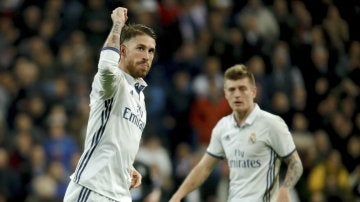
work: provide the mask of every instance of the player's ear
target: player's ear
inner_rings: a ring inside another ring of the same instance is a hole
[[[253,86],[252,90],[253,94],[253,98],[256,98],[257,94],[257,89],[256,85],[254,86]]]
[[[125,56],[126,54],[126,46],[124,44],[120,44],[120,54],[121,56]]]

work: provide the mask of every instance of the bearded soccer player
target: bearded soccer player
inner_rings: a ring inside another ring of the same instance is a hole
[[[141,176],[133,166],[134,160],[139,147],[141,137],[146,121],[146,113],[143,90],[147,85],[143,79],[149,72],[155,53],[156,37],[152,29],[139,24],[126,25],[127,17],[127,8],[118,7],[112,12],[111,17],[113,24],[112,28],[105,42],[99,58],[98,69],[93,81],[90,97],[90,112],[83,153],[73,174],[63,201],[112,201],[127,202],[131,201],[130,189],[141,185]]]

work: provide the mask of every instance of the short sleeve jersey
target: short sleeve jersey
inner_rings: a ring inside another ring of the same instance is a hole
[[[75,182],[102,195],[117,201],[127,202],[131,201],[131,196],[129,190],[131,182],[130,174],[135,157],[139,147],[141,137],[146,121],[146,113],[143,90],[147,85],[143,79],[135,79],[121,70],[118,66],[118,62],[120,58],[119,54],[116,49],[107,48],[101,51],[98,67],[98,71],[95,76],[92,85],[92,90],[90,96],[90,112],[85,141],[84,150],[76,169],[70,178]]]
[[[236,122],[233,114],[227,116],[222,118],[213,129],[210,143],[207,149],[207,153],[218,158],[225,158],[230,168],[229,202],[262,202],[275,201],[279,184],[280,159],[289,155],[295,151],[295,146],[291,135],[286,124],[280,117],[264,111],[256,104],[253,110],[247,118],[242,126],[238,126]]]

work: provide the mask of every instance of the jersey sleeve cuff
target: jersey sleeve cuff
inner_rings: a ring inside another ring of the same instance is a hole
[[[284,156],[279,156],[282,158],[286,158],[293,154],[296,150],[296,148],[294,148],[290,153]]]
[[[208,151],[207,150],[207,154],[208,154],[213,157],[218,159],[223,160],[224,158],[224,157],[213,154]]]
[[[113,47],[106,47],[102,48],[102,49],[100,57],[103,59],[108,60],[112,60],[118,62],[120,58],[119,50]]]
[[[102,51],[107,50],[111,50],[119,54],[120,52],[117,48],[113,47],[104,47],[103,46]]]

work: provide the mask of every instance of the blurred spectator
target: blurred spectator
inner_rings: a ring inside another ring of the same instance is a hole
[[[217,57],[225,54],[225,48],[227,41],[227,27],[229,23],[227,17],[229,14],[226,9],[211,9],[208,15],[207,31],[211,32],[211,38],[207,55]]]
[[[279,26],[279,40],[286,41],[290,42],[292,38],[294,30],[295,23],[295,19],[293,15],[289,9],[289,4],[288,6],[289,1],[283,0],[274,0],[273,3],[272,7],[272,11],[277,22]]]
[[[329,154],[325,161],[320,163],[314,167],[310,174],[308,179],[309,187],[311,195],[317,194],[321,194],[325,197],[326,201],[347,201],[351,200],[349,193],[350,190],[349,173],[343,165],[340,153],[336,150],[332,150]]]
[[[20,36],[19,30],[18,29],[14,24],[10,17],[3,16],[2,18],[0,15],[0,64],[0,68],[1,70],[5,69],[9,69],[15,59],[18,50],[14,46],[15,42],[16,43]]]
[[[18,25],[21,31],[20,34],[22,35],[19,37],[23,38],[26,38],[31,37],[37,34],[37,32],[39,29],[40,24],[42,17],[41,10],[38,6],[34,5],[31,5],[24,9],[24,10],[21,15],[21,21],[19,21],[19,25]]]
[[[87,33],[87,40],[89,41],[88,44],[90,44],[94,50],[99,51],[100,47],[102,46],[103,40],[106,36],[108,32],[106,31],[110,29],[110,20],[107,15],[111,12],[107,9],[105,4],[104,1],[100,0],[87,0],[86,2],[86,6],[83,12],[80,20],[82,26],[82,30]]]
[[[23,200],[24,195],[20,194],[20,186],[21,188],[19,177],[16,171],[13,170],[9,167],[8,162],[9,157],[8,154],[7,150],[4,148],[0,147],[0,200],[12,202],[19,201]]]
[[[29,187],[32,177],[30,157],[31,153],[31,149],[34,143],[32,138],[28,131],[21,131],[14,137],[13,144],[10,150],[9,157],[9,168],[13,169],[17,173],[19,177],[18,182],[20,186],[19,192],[18,194],[19,200],[24,200],[29,193]]]
[[[226,69],[226,68],[231,66],[234,64],[242,63],[245,59],[246,51],[245,53],[244,42],[244,35],[242,31],[237,27],[234,26],[229,28],[227,36],[225,41],[224,48],[223,52],[219,56],[221,60],[222,68],[223,73]]]
[[[11,103],[8,108],[7,121],[11,130],[14,126],[14,121],[16,114],[20,111],[26,111],[27,105],[27,100],[28,96],[34,92],[39,91],[39,84],[37,80],[39,76],[39,69],[37,65],[32,61],[23,57],[20,57],[16,59],[14,66],[13,75],[9,76],[5,82],[10,85],[13,84],[12,88],[8,88],[13,95],[12,97]]]
[[[350,180],[351,187],[354,198],[354,201],[359,201],[360,199],[360,168],[358,165],[355,170],[351,173]]]
[[[354,174],[360,171],[357,171],[357,170],[360,165],[359,166],[360,158],[360,136],[355,134],[356,135],[351,136],[348,141],[346,147],[346,152],[344,155],[344,164],[349,172]]]
[[[141,173],[142,177],[142,182],[141,186],[132,190],[131,191],[132,198],[134,202],[159,202],[161,198],[161,189],[154,183],[153,174],[151,170],[150,166],[147,165],[139,161],[135,161],[134,164],[135,169],[139,171]]]
[[[248,28],[254,29],[251,31],[256,31],[259,35],[261,39],[263,39],[264,44],[260,48],[261,51],[267,54],[271,52],[272,47],[279,37],[279,26],[273,13],[263,4],[262,0],[248,0],[246,5],[244,7],[240,12],[238,17],[238,21],[241,27],[245,30]],[[250,28],[248,23],[253,23]],[[249,31],[248,34],[252,34]]]
[[[206,26],[207,22],[207,18],[208,10],[206,6],[206,2],[203,0],[196,0],[194,1],[183,1],[182,4],[182,8],[181,13],[179,17],[179,25],[181,33],[183,37],[184,41],[183,43],[187,44],[186,43],[195,41],[196,37],[198,34],[199,30],[201,30]]]
[[[218,91],[222,91],[223,89],[223,78],[221,68],[222,67],[221,62],[218,57],[212,56],[208,56],[205,60],[203,65],[202,66],[202,72],[195,77],[194,78],[192,82],[192,87],[196,97],[201,97],[205,98],[205,97],[209,96],[211,87],[213,87]]]
[[[54,160],[48,166],[48,172],[51,178],[55,181],[56,185],[55,199],[58,201],[62,201],[65,194],[66,189],[69,181],[69,178],[67,178],[68,174],[68,173],[62,162],[61,162]]]
[[[271,98],[271,110],[273,113],[278,115],[282,117],[287,124],[287,125],[291,125],[291,122],[293,114],[291,110],[291,106],[290,101],[288,97],[284,92],[280,91],[275,91],[277,92],[274,92]]]
[[[334,149],[336,149],[341,153],[342,159],[347,153],[347,144],[352,135],[354,126],[350,119],[345,117],[345,116],[342,112],[336,111],[331,115],[330,122],[327,126],[329,135],[330,142],[332,143]]]
[[[36,177],[35,177],[33,181],[32,182],[32,192],[33,193],[28,196],[27,201],[33,202],[38,201],[50,202],[51,201],[56,201],[55,197],[56,193],[56,183],[54,179],[53,179],[48,175],[41,175]]]
[[[16,137],[17,134],[28,134],[32,140],[36,143],[38,143],[42,141],[44,137],[44,131],[42,131],[42,129],[37,126],[35,126],[33,122],[34,120],[28,113],[24,112],[20,112],[15,115],[14,125],[15,123],[13,130],[9,131],[8,137],[10,140]]]
[[[343,55],[343,56],[337,65],[336,68],[337,75],[341,77],[342,78],[344,82],[346,82],[349,89],[351,95],[356,96],[360,95],[359,94],[359,90],[355,87],[360,87],[360,82],[358,78],[359,78],[360,74],[360,42],[358,41],[352,41],[349,46],[348,50],[348,54]]]
[[[314,131],[313,136],[314,134],[314,141],[315,145],[314,145],[317,151],[317,159],[315,159],[319,162],[324,161],[326,158],[330,153],[332,149],[332,144],[329,139],[329,134],[324,130],[319,129],[319,130]]]
[[[157,41],[158,50],[159,54],[159,59],[162,61],[167,61],[173,57],[173,53],[180,47],[184,40],[179,26],[179,17],[181,13],[182,8],[178,0],[159,0],[159,9],[160,25],[161,31],[159,31],[159,37]],[[178,40],[172,40],[176,38]],[[168,42],[171,41],[171,43]]]
[[[171,75],[176,73],[176,71],[185,71],[189,73],[191,78],[201,72],[201,64],[203,61],[203,55],[199,54],[197,49],[199,48],[199,44],[195,44],[194,42],[184,42],[174,54],[174,66],[170,69],[168,70]]]
[[[72,137],[67,133],[65,126],[67,119],[67,115],[65,114],[63,106],[54,106],[52,109],[48,119],[48,136],[44,139],[43,146],[45,150],[47,162],[50,164],[54,161],[58,161],[64,169],[66,176],[73,172],[71,163],[73,156],[78,153],[78,148],[76,143]]]
[[[186,143],[179,143],[176,147],[175,151],[175,155],[172,163],[173,163],[174,170],[173,171],[175,187],[178,187],[183,181],[194,165],[193,164],[193,155],[192,150],[190,145]]]
[[[73,137],[77,144],[78,145],[80,145],[79,149],[83,149],[83,143],[85,139],[88,118],[89,116],[89,100],[86,98],[81,98],[77,101],[75,110],[71,114],[69,117],[69,122],[68,126],[70,135]]]
[[[295,113],[292,120],[291,128],[291,132],[293,136],[295,145],[296,145],[297,149],[298,150],[302,150],[302,152],[312,146],[313,146],[314,140],[312,135],[309,130],[309,125],[308,120],[303,113]]]
[[[336,49],[339,54],[340,54],[344,51],[346,43],[348,42],[349,38],[349,30],[347,22],[344,20],[342,18],[337,7],[334,5],[330,5],[328,8],[326,16],[323,21],[323,26],[325,31],[329,38],[331,43],[331,47]]]
[[[228,113],[230,113],[230,109],[223,95],[223,78],[221,72],[221,62],[218,57],[212,56],[208,56],[205,60],[203,66],[203,71],[199,74],[193,79],[192,84],[195,96],[195,99],[191,105],[191,109],[190,118],[192,125],[198,137],[198,144],[206,144],[209,142],[211,134],[211,129],[215,124],[219,118]]]
[[[153,182],[155,187],[161,188],[162,197],[168,197],[168,195],[172,189],[173,181],[171,177],[172,171],[172,166],[171,161],[169,155],[167,151],[163,145],[160,138],[155,135],[150,134],[144,136],[143,142],[139,149],[138,153],[135,160],[142,162],[148,166],[149,166]]]
[[[255,78],[257,83],[256,84],[257,89],[256,102],[263,106],[264,109],[269,109],[270,105],[271,94],[270,94],[273,88],[273,87],[269,81],[269,76],[266,71],[267,68],[266,68],[264,59],[260,56],[258,55],[254,55],[248,60],[247,65],[248,69],[252,72]]]
[[[183,143],[190,144],[193,148],[196,144],[191,125],[189,120],[191,104],[193,103],[194,95],[191,86],[191,77],[187,71],[178,71],[174,73],[171,85],[168,89],[168,94],[166,102],[166,109],[168,109],[167,113],[166,122],[168,133],[168,138],[170,155],[174,156],[177,145]]]
[[[271,72],[269,77],[270,79],[271,93],[279,91],[285,93],[291,103],[292,101],[291,99],[293,94],[295,88],[305,88],[303,76],[298,68],[292,65],[290,58],[289,52],[289,48],[287,42],[279,41],[275,46],[271,55]]]
[[[311,40],[310,35],[311,37],[311,32],[312,26],[313,26],[311,13],[309,11],[306,7],[303,1],[297,0],[293,1],[292,1],[290,6],[292,10],[292,14],[293,14],[295,18],[294,33],[293,38],[295,46],[299,47],[300,46],[310,44]]]
[[[34,201],[54,202],[58,202],[62,201],[68,182],[68,178],[64,177],[67,175],[61,163],[57,161],[54,161],[50,163],[46,172],[37,176],[33,178],[31,189],[32,187],[32,193],[27,199],[27,201]]]
[[[300,146],[300,150],[302,148],[299,153],[300,156],[302,161],[304,170],[303,169],[303,174],[298,183],[296,187],[297,192],[299,196],[300,201],[311,201],[311,197],[314,197],[314,193],[312,196],[310,193],[308,182],[309,175],[312,171],[315,166],[320,162],[323,162],[324,158],[323,157],[323,148],[319,148],[317,147],[322,147],[324,145],[328,146],[330,145],[328,140],[327,139],[322,139],[318,138],[319,142],[316,138],[318,137],[313,138],[312,136],[306,136],[309,138],[299,144],[298,137],[297,139],[295,135],[293,140],[297,140],[296,144]],[[327,136],[323,136],[321,137],[327,138]],[[327,156],[328,154],[326,151],[325,155]],[[317,198],[319,194],[315,194]],[[327,140],[327,141],[320,142],[323,140]],[[320,133],[323,134],[328,135],[325,133]],[[311,140],[310,142],[307,140]],[[316,141],[318,142],[314,142],[314,140]]]
[[[36,136],[38,136],[43,135],[43,131],[44,133],[42,126],[43,126],[47,111],[47,107],[48,107],[45,101],[45,100],[40,93],[35,93],[31,95],[30,95],[28,99],[27,105],[26,112],[30,116],[32,120],[31,120],[35,128],[36,129],[41,131],[42,132]]]
[[[44,148],[39,144],[34,144],[30,152],[30,161],[31,167],[32,177],[35,177],[41,175],[45,173],[47,168],[46,156]]]

